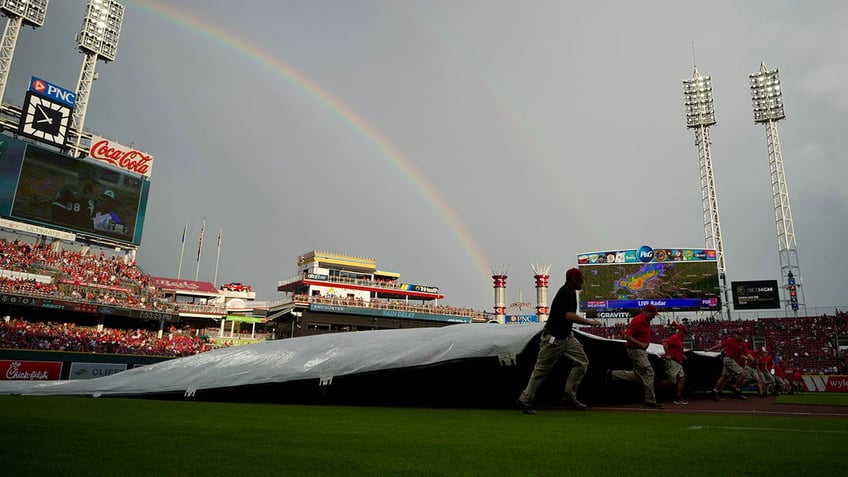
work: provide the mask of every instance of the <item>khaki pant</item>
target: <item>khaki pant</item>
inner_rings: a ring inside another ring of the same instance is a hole
[[[644,390],[644,402],[648,404],[656,404],[656,399],[654,385],[654,372],[649,360],[646,350],[638,348],[626,348],[627,355],[633,363],[634,368],[632,371],[618,370],[611,371],[611,376],[614,380],[618,380],[632,382],[642,382]]]
[[[744,373],[747,380],[753,378],[737,363],[735,359],[725,356],[722,358],[723,368],[722,374],[728,378],[726,379],[736,379],[740,375]]]
[[[682,364],[672,359],[666,359],[664,365],[665,363],[665,371],[667,376],[669,380],[672,384],[677,384],[680,379],[686,377]]]
[[[561,356],[564,356],[573,363],[567,379],[563,398],[576,399],[577,389],[586,373],[589,362],[582,345],[572,334],[564,338],[552,340],[552,336],[545,331],[541,335],[540,348],[536,364],[525,389],[518,399],[523,403],[532,404],[538,388],[556,364]]]

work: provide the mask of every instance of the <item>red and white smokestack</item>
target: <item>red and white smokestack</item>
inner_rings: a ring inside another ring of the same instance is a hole
[[[507,276],[503,270],[497,271],[493,269],[493,276],[492,274],[494,292],[495,306],[494,305],[495,319],[501,324],[505,323],[506,309],[505,296],[505,292]]]
[[[547,295],[548,287],[550,264],[541,265],[535,263],[532,267],[535,273],[534,277],[535,281],[537,302],[536,309],[536,314],[539,322],[545,322],[548,317]]]

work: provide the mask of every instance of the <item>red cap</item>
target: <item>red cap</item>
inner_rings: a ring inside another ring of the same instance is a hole
[[[654,313],[654,314],[658,314],[659,313],[657,308],[655,305],[651,304],[647,304],[644,308],[645,311],[650,311]]]
[[[681,324],[679,325],[677,325],[676,329],[679,331],[683,331],[684,333],[688,333],[689,331],[687,327],[685,325]]]
[[[576,279],[585,279],[584,275],[580,269],[575,267],[568,270],[567,270],[566,274],[566,278],[567,280]]]

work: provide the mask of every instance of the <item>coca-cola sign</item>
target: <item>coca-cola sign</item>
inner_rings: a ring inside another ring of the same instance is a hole
[[[131,172],[150,177],[152,168],[153,156],[144,152],[122,145],[98,136],[92,136],[89,154],[91,158],[107,162],[114,166]]]

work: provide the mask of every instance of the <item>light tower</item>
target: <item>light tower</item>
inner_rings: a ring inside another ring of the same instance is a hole
[[[20,27],[24,24],[39,27],[43,25],[49,0],[0,0],[0,13],[8,17],[0,46],[0,104],[4,96],[11,65],[20,31]]]
[[[799,307],[804,307],[804,296],[796,246],[796,242],[788,192],[778,134],[777,121],[785,118],[784,108],[778,70],[769,70],[763,61],[759,72],[749,74],[749,82],[753,104],[754,122],[765,125],[771,176],[777,240],[783,286],[783,302],[790,307],[796,317]],[[799,290],[801,295],[800,301],[798,295]]]
[[[683,80],[686,114],[686,127],[695,131],[695,143],[698,148],[705,241],[705,246],[716,250],[718,257],[718,269],[723,295],[722,306],[726,311],[728,320],[730,317],[730,304],[726,279],[725,255],[723,249],[721,231],[710,147],[711,143],[709,127],[716,124],[712,85],[710,76],[701,76],[696,66],[692,78]]]
[[[85,117],[89,98],[93,82],[96,78],[95,69],[97,60],[101,58],[107,62],[115,59],[124,13],[124,6],[113,0],[89,0],[81,30],[77,37],[78,47],[84,55],[84,59],[76,89],[76,104],[71,121],[71,128],[76,137],[73,147],[73,155],[80,157],[84,156],[81,150],[81,142]]]
[[[536,309],[536,314],[539,322],[541,323],[546,321],[548,317],[547,295],[550,265],[550,264],[535,264],[531,266],[534,272],[534,276],[536,289],[537,302]]]
[[[495,319],[501,324],[505,323],[506,310],[505,293],[506,283],[507,277],[506,272],[506,268],[502,266],[492,267],[492,274],[494,293],[495,307],[494,305]]]

